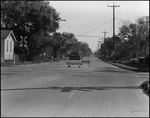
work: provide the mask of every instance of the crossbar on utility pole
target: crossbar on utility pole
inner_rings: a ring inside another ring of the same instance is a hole
[[[104,33],[104,59],[105,61],[106,50],[106,46],[105,41],[106,37],[106,33],[109,33],[104,30],[105,31],[101,33]]]
[[[112,6],[107,5],[109,6],[107,7],[112,7],[113,9],[113,62],[115,62],[115,7],[120,7],[120,5],[116,6],[118,5],[114,5],[114,1]]]

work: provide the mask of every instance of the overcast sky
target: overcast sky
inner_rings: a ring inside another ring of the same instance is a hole
[[[98,40],[101,40],[101,36],[103,36],[104,36],[104,31],[105,29],[108,33],[107,32],[106,37],[110,37],[114,34],[112,34],[113,28],[113,21],[111,21],[113,17],[113,11],[112,7],[108,7],[108,5],[113,5],[113,1],[50,1],[50,5],[55,8],[58,13],[60,13],[61,18],[67,20],[65,21],[61,21],[59,30],[56,32],[65,32],[74,33],[75,37],[79,40],[77,41],[83,41],[88,43],[90,48],[95,51],[97,48]],[[120,7],[116,7],[115,10],[115,18],[116,16],[115,25],[115,33],[117,34],[119,26],[121,25],[121,20],[127,21],[129,20],[133,22],[139,17],[144,16],[149,16],[149,1],[114,1],[114,5],[120,5]],[[89,37],[79,36],[77,35],[88,35]],[[96,36],[96,37],[92,37],[89,36]]]

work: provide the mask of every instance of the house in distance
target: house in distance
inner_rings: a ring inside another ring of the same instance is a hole
[[[1,30],[1,62],[3,62],[7,60],[13,60],[14,56],[14,44],[16,40],[16,38],[12,30]]]

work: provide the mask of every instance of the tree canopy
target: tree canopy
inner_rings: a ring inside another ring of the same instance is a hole
[[[59,15],[54,8],[50,6],[49,2],[43,1],[1,1],[1,26],[3,26],[8,29],[12,29],[18,39],[19,35],[25,35],[29,36],[34,34],[38,32],[39,31],[43,30],[47,32],[55,32],[59,27],[59,20],[61,19]]]
[[[88,55],[92,52],[91,51],[87,43],[79,42],[75,37],[73,33],[68,33],[66,32],[60,33],[56,31],[59,29],[59,21],[61,21],[60,15],[56,10],[56,9],[51,6],[50,2],[43,0],[39,0],[41,1],[1,1],[1,28],[11,29],[14,33],[18,42],[15,46],[15,53],[20,54],[21,54],[24,49],[20,48],[19,43],[21,40],[20,36],[24,36],[23,37],[27,36],[26,40],[28,45],[28,48],[26,48],[26,54],[29,60],[33,60],[35,58],[42,57],[40,56],[45,55],[48,57],[52,57],[56,58],[58,56],[62,57],[62,55],[66,55],[67,54],[72,50],[81,50],[84,55]],[[52,34],[54,35],[49,35]]]
[[[114,40],[115,46],[115,55],[116,59],[126,58],[130,58],[135,57],[145,56],[145,48],[148,43],[149,45],[149,16],[145,16],[147,17],[142,17],[138,18],[135,22],[125,21],[122,22],[122,26],[119,29],[119,33],[115,36]],[[111,56],[113,48],[113,37],[109,37],[105,39],[106,50],[103,42],[99,51],[100,56],[104,57],[103,56],[105,53],[111,60]]]

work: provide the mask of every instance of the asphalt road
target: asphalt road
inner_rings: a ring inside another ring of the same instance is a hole
[[[5,117],[9,116],[18,117],[57,117],[57,116],[64,117],[70,116],[83,117],[118,117],[140,117],[149,116],[149,97],[145,95],[139,87],[142,82],[148,79],[150,73],[145,73],[133,72],[128,70],[124,70],[104,62],[96,58],[91,58],[90,68],[88,64],[84,64],[82,68],[79,68],[75,65],[68,68],[65,62],[40,64],[38,65],[32,65],[16,67],[1,67],[1,117]]]

